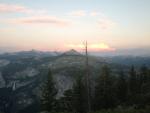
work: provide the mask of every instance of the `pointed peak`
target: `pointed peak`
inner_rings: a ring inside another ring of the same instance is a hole
[[[74,49],[72,49],[68,51],[64,53],[62,54],[64,55],[82,55]]]
[[[69,52],[78,52],[74,49],[70,49]]]

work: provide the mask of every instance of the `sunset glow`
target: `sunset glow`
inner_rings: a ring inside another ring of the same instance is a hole
[[[101,43],[97,44],[88,44],[88,50],[91,51],[114,51],[117,49],[113,48],[112,48],[108,45],[104,43]],[[66,45],[67,48],[73,48],[79,50],[84,50],[85,49],[85,45],[83,44],[75,44],[77,45],[73,44]]]
[[[40,0],[36,1],[22,0],[1,0],[0,3],[0,51],[9,51],[30,50],[34,49],[41,50],[49,50],[64,51],[70,49],[75,49],[82,50],[84,47],[83,41],[87,41],[89,46],[90,51],[114,51],[120,49],[143,48],[150,48],[150,31],[149,33],[150,25],[150,14],[149,16],[150,8],[150,1],[146,0],[140,0],[136,1],[124,0],[123,1],[117,0],[102,1],[98,0],[61,0],[49,1],[51,0]]]

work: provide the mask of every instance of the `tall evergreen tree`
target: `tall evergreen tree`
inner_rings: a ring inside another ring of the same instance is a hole
[[[88,112],[87,107],[88,106],[87,99],[86,91],[86,87],[84,83],[84,80],[81,78],[83,78],[82,76],[78,76],[72,88],[72,89],[67,90],[64,92],[64,96],[60,98],[61,108],[59,108],[63,110],[62,111],[72,112],[79,113],[84,113]]]
[[[78,113],[83,113],[87,112],[87,103],[86,92],[86,88],[84,84],[81,76],[79,76],[76,80],[75,84],[73,86],[73,109],[75,110],[72,110]]]
[[[133,65],[130,69],[129,74],[128,87],[129,102],[129,104],[136,104],[137,100],[138,101],[137,97],[138,89],[138,81],[136,72],[134,67]]]
[[[118,77],[117,84],[117,89],[115,90],[117,90],[116,94],[117,94],[118,101],[119,103],[117,104],[125,104],[125,103],[127,100],[127,89],[128,91],[127,87],[127,83],[126,78],[124,74],[123,70],[121,70]]]
[[[47,77],[47,79],[44,84],[42,90],[42,95],[41,100],[42,110],[49,111],[53,111],[55,107],[56,100],[57,88],[56,90],[55,85],[52,75],[51,70],[49,70]]]
[[[137,76],[134,66],[132,66],[129,73],[129,93],[134,96],[137,92]]]
[[[85,87],[86,88],[84,84],[81,76],[79,76],[76,80],[72,88],[72,89],[67,90],[64,92],[64,96],[60,98],[62,112],[63,111],[78,113],[86,113],[87,111],[87,104],[86,91]]]
[[[62,112],[73,112],[74,108],[73,103],[73,90],[71,89],[69,89],[64,92],[64,96],[59,99],[58,102],[59,106],[59,110]]]
[[[114,107],[115,103],[115,94],[113,88],[113,82],[112,77],[110,71],[110,70],[107,66],[103,66],[105,67],[102,67],[101,74],[97,82],[97,84],[95,88],[95,109],[98,110],[102,108],[110,108]]]
[[[144,65],[144,67],[143,65],[140,69],[140,76],[139,74],[140,78],[140,93],[142,100],[141,101],[142,105],[148,104],[149,103],[150,104],[149,100],[150,102],[150,80],[149,75],[150,77],[148,68]]]
[[[149,77],[148,76],[148,69],[145,65],[141,67],[140,70],[140,81],[141,85],[142,85],[148,82]]]

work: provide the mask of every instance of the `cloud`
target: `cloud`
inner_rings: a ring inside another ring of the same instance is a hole
[[[10,4],[12,5],[8,4],[0,4],[0,12],[3,13],[10,13],[14,12],[27,13],[31,13],[32,11],[32,10],[25,7],[24,6],[16,5]]]
[[[21,5],[8,4],[0,3],[0,13],[23,13],[32,14],[37,13],[39,14],[42,13],[40,14],[45,13],[47,12],[44,10],[35,10],[25,7]]]
[[[95,44],[88,44],[88,50],[91,51],[115,51],[116,49],[111,47],[108,45],[104,43],[97,43]],[[85,46],[84,44],[69,44],[65,46],[68,48],[72,48],[80,50],[82,50],[86,47]]]
[[[67,45],[66,46],[66,47],[73,48],[84,48],[86,46],[82,44],[69,44]]]
[[[113,28],[116,24],[115,22],[110,19],[106,18],[107,17],[103,17],[99,19],[98,22],[98,26],[102,29],[104,30]]]
[[[111,47],[108,45],[104,43],[100,43],[96,44],[93,44],[89,45],[89,48],[95,51],[95,50],[98,51],[115,51],[116,49]]]
[[[71,16],[81,17],[88,16],[92,16],[92,17],[101,15],[101,13],[97,11],[91,11],[79,10],[75,10],[77,11],[72,11],[72,12],[68,14]]]
[[[100,13],[96,11],[92,11],[90,14],[90,16],[98,16]]]
[[[39,9],[41,10],[34,10],[21,5],[12,4],[8,4],[0,3],[0,11],[1,15],[3,13],[21,13],[33,15],[31,17],[13,18],[2,20],[0,20],[0,22],[5,23],[21,24],[49,24],[47,25],[51,24],[59,26],[66,26],[70,24],[71,23],[67,20],[62,19],[54,16],[51,16],[47,15],[47,11],[45,10]],[[41,16],[36,16],[39,15]]]
[[[70,13],[68,14],[72,16],[82,17],[87,15],[87,12],[83,10],[76,10],[78,11],[74,11]]]
[[[56,16],[32,16],[34,17],[30,17],[18,18],[9,20],[9,22],[13,23],[22,24],[51,24],[59,26],[68,26],[70,23],[70,21],[55,17]]]
[[[95,11],[88,11],[90,12],[83,10],[76,10],[78,11],[74,11],[69,14],[70,16],[81,17],[87,16],[90,17],[94,17],[99,18],[97,22],[100,29],[101,28],[103,30],[107,30],[112,28],[116,26],[116,22],[115,22],[111,19],[106,16],[106,15],[101,12]]]

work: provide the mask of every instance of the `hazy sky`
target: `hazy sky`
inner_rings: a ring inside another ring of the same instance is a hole
[[[114,51],[119,49],[142,48],[149,48],[150,46],[150,0],[0,0],[0,50],[28,50],[32,49],[45,50],[66,50],[71,48],[80,49],[83,47],[83,43],[85,40],[89,42],[89,47],[91,50],[104,51]]]

